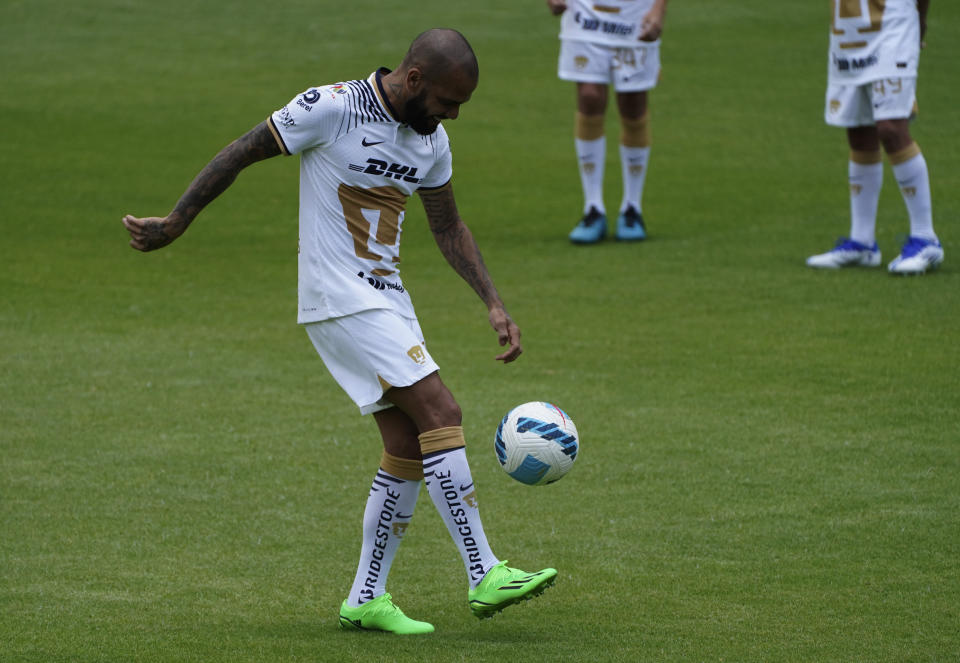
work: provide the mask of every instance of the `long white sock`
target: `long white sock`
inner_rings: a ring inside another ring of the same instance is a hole
[[[460,553],[467,572],[471,589],[476,587],[488,570],[499,561],[492,551],[487,541],[479,513],[477,495],[462,440],[462,428],[458,426],[429,431],[420,436],[423,459],[424,478],[429,495],[443,520]],[[454,448],[449,445],[458,443],[457,438],[461,443]]]
[[[848,174],[851,218],[850,238],[869,247],[875,243],[875,232],[878,203],[883,180],[883,167],[881,152],[862,152],[852,151],[848,165]]]
[[[897,181],[908,212],[910,223],[910,235],[921,238],[936,241],[937,237],[933,229],[931,196],[927,164],[918,147],[915,155],[899,163],[895,161],[896,155],[891,155],[893,173]]]
[[[621,144],[619,147],[623,185],[623,198],[621,203],[620,212],[624,212],[628,206],[634,206],[638,212],[642,212],[642,195],[649,161],[650,147],[629,147]]]
[[[421,482],[398,478],[381,469],[374,479],[365,508],[363,522],[363,541],[358,569],[347,600],[349,606],[356,607],[385,593],[386,580],[396,553],[412,517],[419,492]]]
[[[576,152],[584,199],[584,213],[588,212],[592,206],[602,213],[606,213],[603,201],[603,183],[606,147],[606,141],[605,136],[591,140],[575,139]]]

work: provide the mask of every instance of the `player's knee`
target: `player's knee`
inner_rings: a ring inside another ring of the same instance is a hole
[[[904,120],[886,120],[877,122],[876,126],[878,138],[888,153],[895,152],[901,150],[912,143],[912,139],[910,135],[908,123]]]
[[[646,92],[631,92],[629,93],[618,93],[617,98],[618,109],[622,118],[638,119],[647,116],[647,96]]]
[[[435,403],[432,420],[436,428],[452,426],[458,426],[462,424],[462,411],[458,403],[457,403],[450,394],[449,398],[444,399],[440,402]]]
[[[606,109],[607,97],[607,91],[606,86],[595,84],[580,84],[577,93],[577,106],[579,111],[586,115],[603,115]]]
[[[419,393],[417,398],[409,407],[409,412],[417,427],[420,432],[453,426],[460,426],[462,422],[462,412],[460,407],[449,390],[439,382],[433,389],[425,390]]]

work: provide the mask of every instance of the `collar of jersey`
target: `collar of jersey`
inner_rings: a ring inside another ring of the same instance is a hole
[[[390,103],[382,85],[382,77],[392,71],[385,67],[381,67],[372,73],[368,80],[374,90],[380,104],[395,122],[400,123],[398,119],[398,114]]]

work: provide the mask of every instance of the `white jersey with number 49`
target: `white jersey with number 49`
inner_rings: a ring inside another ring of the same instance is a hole
[[[417,190],[438,189],[448,184],[452,171],[448,136],[441,125],[432,135],[424,136],[398,121],[383,92],[380,79],[388,70],[380,69],[365,80],[357,80],[309,89],[272,114],[267,121],[285,154],[300,154],[300,223],[298,273],[298,323],[310,323],[372,309],[391,309],[408,318],[415,318],[413,306],[399,276],[399,244],[407,199]]]
[[[915,0],[831,0],[833,9],[830,44],[830,56],[828,80],[831,84],[858,85],[877,80],[905,77],[916,77],[920,50],[919,15]]]
[[[603,0],[599,2],[590,2],[582,0],[568,0],[566,9],[562,16],[560,38],[565,40],[584,41],[616,47],[635,46],[639,38],[643,17],[653,8],[654,0]]]

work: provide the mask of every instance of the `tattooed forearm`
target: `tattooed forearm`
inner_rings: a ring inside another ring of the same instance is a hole
[[[451,188],[446,190],[421,196],[429,225],[441,252],[452,267],[474,290],[487,305],[491,306],[500,302],[500,297],[494,285],[470,230],[459,217]]]
[[[230,186],[234,182],[240,171],[255,162],[278,155],[281,151],[266,122],[262,122],[242,137],[234,141],[220,151],[195,178],[178,202],[171,214],[185,226],[192,222],[199,212]]]

